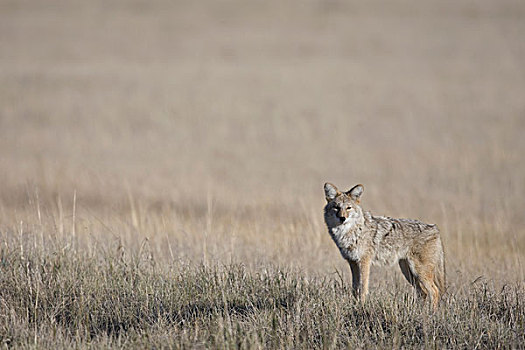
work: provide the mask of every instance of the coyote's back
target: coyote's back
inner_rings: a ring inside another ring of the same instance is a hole
[[[368,289],[368,278],[371,263],[382,265],[390,265],[398,263],[405,277],[424,298],[429,295],[435,308],[445,289],[445,264],[444,253],[439,231],[436,225],[428,224],[415,220],[375,216],[360,207],[360,198],[364,190],[363,185],[357,185],[346,192],[341,192],[332,184],[326,183],[324,187],[327,203],[324,209],[324,218],[330,234],[345,259],[349,262],[352,272],[354,294],[364,302]]]

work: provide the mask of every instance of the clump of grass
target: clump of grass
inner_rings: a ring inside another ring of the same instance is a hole
[[[521,347],[525,342],[525,291],[522,285],[508,286],[498,291],[489,283],[478,284],[466,291],[448,294],[435,314],[408,293],[399,292],[373,291],[366,305],[359,305],[353,300],[347,283],[335,276],[307,276],[299,271],[268,265],[259,270],[249,269],[241,264],[215,265],[184,264],[180,263],[159,264],[148,254],[132,253],[121,246],[91,255],[69,249],[65,244],[58,250],[39,248],[23,251],[5,239],[0,255],[0,344],[10,347],[103,347],[248,348],[338,348],[343,347],[430,348]]]

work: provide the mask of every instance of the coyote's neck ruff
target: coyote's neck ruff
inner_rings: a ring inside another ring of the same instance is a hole
[[[439,231],[436,225],[427,224],[416,220],[404,219],[395,219],[388,217],[374,216],[369,212],[363,211],[360,205],[360,198],[364,190],[363,185],[357,185],[347,192],[341,192],[333,185],[328,183],[324,185],[327,203],[324,209],[324,218],[330,234],[345,259],[349,262],[352,269],[354,293],[363,300],[367,292],[369,268],[371,263],[375,263],[379,265],[392,265],[398,262],[404,275],[409,281],[423,296],[430,295],[435,307],[445,287],[444,264],[444,256]]]

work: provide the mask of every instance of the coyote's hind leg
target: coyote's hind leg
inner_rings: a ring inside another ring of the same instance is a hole
[[[424,299],[428,296],[430,296],[432,307],[436,310],[440,296],[440,291],[434,281],[434,266],[427,261],[423,262],[416,259],[401,259],[399,264],[404,275],[411,285],[415,287],[419,295]]]
[[[408,260],[406,259],[403,259],[399,260],[399,265],[404,276],[409,283],[416,289],[418,296],[425,298],[426,296],[425,291],[421,289],[420,281],[417,275],[413,272]]]

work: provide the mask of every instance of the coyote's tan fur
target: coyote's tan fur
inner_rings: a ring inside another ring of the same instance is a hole
[[[357,185],[346,192],[341,192],[332,184],[326,183],[324,187],[327,203],[324,209],[324,218],[330,234],[345,259],[349,262],[352,273],[354,295],[364,303],[367,294],[369,274],[371,262],[381,265],[392,265],[398,262],[403,274],[423,298],[430,296],[432,305],[435,309],[445,290],[445,277],[444,254],[440,235],[437,226],[410,219],[394,219],[389,217],[375,216],[360,207],[360,198],[364,190],[363,185]]]

